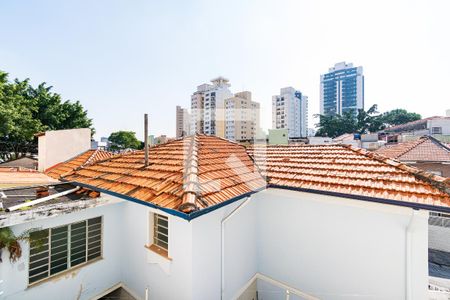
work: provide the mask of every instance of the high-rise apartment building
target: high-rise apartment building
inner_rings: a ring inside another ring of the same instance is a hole
[[[228,139],[238,141],[247,141],[255,139],[259,129],[260,115],[260,104],[252,100],[251,92],[247,91],[243,92],[237,93],[232,97],[225,100],[225,138]]]
[[[357,109],[364,109],[364,82],[363,69],[361,66],[355,67],[350,63],[341,62],[330,68],[328,73],[321,76],[320,99],[320,113],[323,115],[328,115],[341,114],[349,110],[357,111]]]
[[[202,133],[210,135],[215,135],[221,137],[225,137],[225,114],[224,103],[225,99],[232,97],[233,95],[229,89],[230,85],[228,80],[222,77],[219,77],[211,80],[211,84],[205,84],[198,86],[197,90],[191,97],[191,133]]]
[[[308,97],[292,87],[288,87],[280,89],[280,95],[276,95],[272,97],[272,129],[288,129],[288,137],[291,138],[307,137],[308,113]]]
[[[190,132],[190,118],[188,110],[179,106],[176,106],[176,138],[179,138],[188,135]]]

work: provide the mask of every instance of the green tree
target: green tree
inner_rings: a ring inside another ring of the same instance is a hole
[[[129,131],[120,131],[116,132],[112,132],[108,139],[112,143],[111,148],[113,150],[121,150],[129,148],[134,149],[142,149],[142,142],[139,141],[136,137],[135,132]]]
[[[413,121],[419,120],[422,118],[420,114],[409,112],[404,109],[396,109],[383,113],[382,117],[385,125],[386,126],[393,126],[407,123]]]
[[[377,110],[377,105],[375,104],[366,111],[360,108],[356,113],[352,110],[344,112],[342,115],[332,115],[328,116],[322,115],[315,115],[320,118],[319,123],[315,125],[319,128],[315,136],[328,136],[333,138],[346,133],[359,133],[361,134],[378,132],[390,126],[397,125],[420,119],[421,115],[414,113],[410,113],[403,109],[397,109],[380,114]]]
[[[40,131],[79,128],[90,128],[94,133],[94,128],[92,128],[92,120],[88,118],[87,113],[79,102],[63,101],[60,95],[51,91],[52,87],[42,83],[36,88],[32,87],[28,79],[21,81],[17,79],[11,82],[8,79],[8,74],[0,70],[0,152],[6,153],[15,152],[17,156],[25,151],[35,144],[34,134]]]

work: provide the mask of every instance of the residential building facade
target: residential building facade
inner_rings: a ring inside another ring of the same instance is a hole
[[[199,86],[196,91],[191,97],[191,109],[192,119],[191,124],[192,126],[191,133],[201,133],[218,136],[224,138],[225,136],[225,110],[224,103],[225,99],[232,97],[233,95],[229,88],[230,88],[229,80],[223,77],[219,77],[211,80],[211,84],[204,84]]]
[[[259,128],[260,116],[260,106],[258,102],[252,101],[252,97],[251,92],[247,91],[237,93],[232,97],[225,100],[225,138],[230,140],[239,141],[255,140]]]
[[[364,83],[363,68],[360,66],[355,68],[352,63],[341,62],[330,68],[328,73],[321,75],[320,86],[320,114],[325,115],[329,115],[342,114],[347,111],[352,110],[356,112],[359,109],[364,109]]]
[[[308,97],[302,93],[302,92],[291,87],[281,88],[279,95],[272,96],[272,129],[288,129],[288,134],[289,138],[298,138],[307,136],[308,116]]]
[[[187,109],[180,106],[176,106],[176,138],[180,138],[189,134],[190,132],[190,117],[189,113]]]

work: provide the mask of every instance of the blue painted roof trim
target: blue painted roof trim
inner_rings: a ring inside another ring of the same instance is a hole
[[[111,191],[86,184],[81,183],[74,181],[64,181],[72,184],[87,188],[139,204],[163,211],[171,215],[173,215],[189,221],[208,213],[252,195],[268,188],[273,188],[310,193],[331,196],[346,198],[355,200],[359,200],[399,206],[409,207],[415,209],[421,209],[439,212],[450,213],[450,207],[445,207],[422,204],[374,197],[363,196],[327,191],[303,188],[282,186],[273,184],[269,184],[265,187],[240,195],[215,205],[188,214],[172,209],[165,208],[157,205],[122,194]]]
[[[74,181],[66,181],[68,182],[78,186],[84,187],[89,189],[107,194],[129,201],[139,204],[157,209],[158,209],[167,213],[181,218],[186,220],[190,220],[189,215],[184,213],[177,210],[165,208],[154,204],[152,203],[141,200],[122,194],[111,191],[93,186],[86,184]]]
[[[141,200],[122,194],[111,191],[93,186],[86,184],[74,181],[68,181],[62,180],[62,181],[93,190],[107,194],[129,201],[163,211],[169,214],[179,217],[188,221],[192,220],[198,217],[213,211],[237,201],[250,196],[255,193],[265,189],[264,187],[241,195],[235,197],[228,200],[212,206],[187,214],[177,210],[165,208],[146,201]]]
[[[373,197],[359,195],[355,195],[336,192],[326,191],[311,189],[295,187],[289,187],[272,184],[268,184],[268,188],[272,188],[288,190],[304,192],[339,197],[370,202],[375,202],[384,204],[400,206],[409,207],[417,210],[422,209],[432,211],[450,213],[450,207],[435,206],[431,205],[410,202]]]

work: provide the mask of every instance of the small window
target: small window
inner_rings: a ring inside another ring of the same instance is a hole
[[[168,251],[168,217],[154,213],[154,228],[153,243],[159,247],[167,251]]]
[[[432,127],[432,134],[442,134],[442,127]]]
[[[71,224],[33,232],[30,235],[29,281],[29,284],[31,284],[92,260],[101,256],[102,248],[102,217],[95,218]]]

